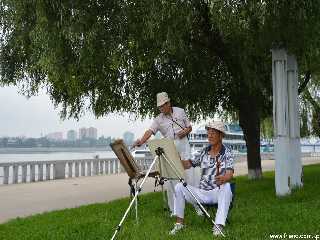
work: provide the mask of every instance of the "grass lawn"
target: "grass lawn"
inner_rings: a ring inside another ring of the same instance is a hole
[[[227,239],[247,240],[252,239],[272,239],[269,234],[287,234],[286,240],[289,234],[310,234],[315,240],[317,233],[320,237],[320,165],[304,166],[304,188],[295,190],[291,196],[279,198],[275,197],[274,178],[274,172],[264,173],[264,179],[260,181],[250,181],[243,177],[236,177],[236,198],[234,206],[231,212],[230,220],[231,224],[227,225],[226,232]],[[54,240],[73,239],[89,240],[110,239],[113,233],[129,203],[127,198],[104,204],[97,204],[36,215],[31,217],[13,220],[0,226],[0,239],[12,240],[19,239],[50,239]],[[213,239],[209,222],[200,217],[196,216],[191,207],[188,205],[185,213],[187,228],[175,236],[169,236],[168,232],[173,225],[174,219],[169,217],[167,213],[163,211],[162,195],[158,193],[151,193],[140,196],[139,209],[139,224],[136,224],[134,210],[130,213],[125,221],[117,239],[134,239],[138,240],[159,239]],[[302,239],[308,239],[308,236],[298,236]]]

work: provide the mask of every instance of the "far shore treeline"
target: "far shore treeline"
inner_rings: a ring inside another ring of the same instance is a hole
[[[53,147],[66,148],[74,147],[78,148],[97,147],[99,148],[101,147],[105,148],[105,147],[109,148],[110,143],[115,139],[102,136],[97,139],[93,139],[63,140],[57,140],[49,139],[44,137],[38,138],[26,138],[10,137],[6,137],[0,138],[0,148],[43,148]]]

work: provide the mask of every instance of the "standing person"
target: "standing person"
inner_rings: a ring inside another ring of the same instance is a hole
[[[190,190],[198,199],[203,204],[211,204],[218,203],[218,208],[216,213],[215,222],[216,225],[213,226],[213,235],[220,235],[224,228],[228,213],[230,204],[232,200],[232,194],[229,181],[232,179],[234,172],[234,160],[230,149],[221,143],[225,133],[225,127],[223,122],[209,122],[206,126],[206,128],[208,135],[209,146],[202,150],[201,154],[184,166],[188,168],[199,166],[201,167],[201,172],[200,187],[187,186]],[[172,235],[184,228],[184,210],[186,201],[191,203],[195,208],[198,215],[203,215],[202,211],[192,196],[184,186],[182,183],[178,183],[175,188],[174,209],[174,214],[176,217],[176,222],[174,228],[168,233]]]
[[[136,140],[133,147],[140,146],[146,142],[151,136],[156,134],[159,131],[165,137],[173,140],[183,162],[188,162],[191,158],[191,151],[189,142],[187,136],[192,130],[190,122],[186,116],[184,109],[172,106],[169,98],[166,92],[162,92],[157,94],[157,106],[161,112],[154,120],[152,124],[148,130],[144,134],[141,138]],[[167,189],[168,205],[173,214],[173,200],[175,181],[169,181],[167,185]],[[188,183],[193,183],[193,172],[191,169],[186,171],[186,179]]]

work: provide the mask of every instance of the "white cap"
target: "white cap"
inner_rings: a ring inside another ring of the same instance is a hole
[[[167,102],[171,101],[170,100],[167,93],[165,92],[160,92],[162,93],[158,93],[157,96],[157,107],[159,107],[166,103]]]
[[[225,128],[225,124],[223,122],[219,121],[215,121],[213,122],[214,121],[206,123],[205,127],[206,129],[211,128],[219,131],[223,133],[224,135],[226,130]]]

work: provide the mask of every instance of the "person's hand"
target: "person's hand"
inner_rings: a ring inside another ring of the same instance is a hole
[[[139,147],[143,144],[140,139],[137,139],[132,146],[132,148],[134,148],[138,146]]]
[[[225,176],[223,175],[218,175],[220,176],[216,176],[215,179],[215,183],[219,186],[227,182],[227,180]]]
[[[180,130],[177,134],[179,138],[180,139],[184,138],[186,136],[186,132],[184,128],[183,130]]]

